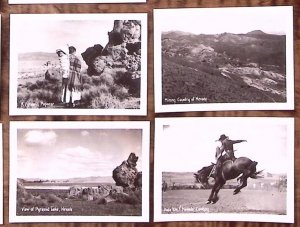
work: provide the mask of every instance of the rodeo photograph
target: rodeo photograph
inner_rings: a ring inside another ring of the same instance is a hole
[[[279,222],[291,221],[293,217],[293,184],[293,119],[265,118],[261,119],[255,118],[204,118],[162,118],[156,120],[156,132],[157,136],[155,154],[155,204],[155,220],[159,221],[204,220],[230,220],[238,221],[253,220],[266,222],[275,220]]]

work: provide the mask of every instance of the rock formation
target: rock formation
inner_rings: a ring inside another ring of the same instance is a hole
[[[128,158],[128,159],[124,161],[118,166],[113,170],[113,178],[117,185],[113,186],[101,184],[96,187],[88,187],[74,186],[70,187],[68,199],[73,199],[92,200],[97,201],[98,204],[105,204],[113,202],[125,203],[132,204],[140,204],[142,201],[142,172],[138,172],[136,167],[138,158],[134,153],[131,153]]]
[[[138,172],[137,176],[136,176],[134,184],[136,188],[142,188],[142,172]]]
[[[113,178],[115,181],[117,186],[127,187],[131,188],[135,188],[135,183],[138,173],[137,169],[136,168],[138,157],[133,153],[131,153],[128,158],[128,159],[122,162],[122,164],[117,167],[113,170]]]
[[[88,75],[93,76],[99,76],[109,73],[117,83],[121,81],[124,82],[124,86],[135,93],[134,95],[140,95],[135,91],[140,89],[136,84],[140,84],[141,70],[141,21],[133,20],[115,20],[112,31],[108,32],[109,40],[104,49],[100,44],[90,47],[81,55],[88,66]]]
[[[101,56],[103,50],[103,46],[99,45],[101,44],[97,44],[92,47],[87,48],[86,51],[81,54],[83,58],[83,59],[86,63],[88,65],[88,69],[87,73],[90,75],[98,74],[97,73],[97,72],[93,66],[93,63],[96,57]]]

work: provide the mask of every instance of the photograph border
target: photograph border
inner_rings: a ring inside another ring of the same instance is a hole
[[[149,175],[150,155],[149,151],[150,147],[150,122],[146,121],[134,121],[128,122],[124,121],[96,122],[89,121],[85,122],[64,121],[60,122],[42,121],[12,121],[10,124],[10,158],[9,165],[10,163],[9,190],[9,223],[34,222],[149,222],[149,195],[150,191],[149,186]],[[142,216],[51,216],[47,215],[35,216],[16,216],[16,209],[17,185],[17,175],[16,171],[17,167],[17,130],[20,129],[88,129],[142,129],[142,170],[143,174],[142,181]]]
[[[92,14],[79,13],[75,14],[10,14],[10,52],[9,75],[9,116],[44,115],[128,115],[147,116],[147,75],[148,31],[148,13],[102,13]],[[141,35],[142,39],[141,46],[141,74],[140,101],[140,109],[72,109],[68,108],[60,109],[29,109],[17,108],[17,100],[18,76],[17,78],[18,72],[18,51],[13,44],[17,41],[14,28],[14,23],[19,23],[24,19],[30,19],[30,18],[38,20],[40,18],[45,18],[51,20],[99,20],[103,19],[128,20],[141,20],[142,25],[141,28]]]
[[[294,57],[293,24],[293,6],[264,6],[262,7],[243,7],[209,8],[194,8],[162,9],[154,9],[153,15],[154,21],[154,67],[155,101],[155,112],[176,112],[199,111],[214,111],[237,110],[294,110]],[[287,17],[286,32],[286,88],[287,102],[283,103],[211,103],[189,104],[172,104],[164,105],[162,102],[162,72],[161,33],[163,32],[159,21],[168,18],[168,15],[176,15],[180,17],[180,13],[191,14],[195,13],[208,12],[216,14],[221,11],[230,11],[234,12],[247,10],[253,11],[253,13],[258,10],[271,10],[273,9],[282,10]]]
[[[187,117],[183,118],[157,118],[155,121],[155,139],[154,166],[154,198],[156,198],[154,202],[154,222],[179,221],[237,221],[260,222],[294,223],[294,209],[295,205],[294,198],[294,172],[295,174],[294,165],[294,127],[295,122],[294,118],[288,117],[283,118],[273,117],[206,117],[198,118],[196,117]],[[287,130],[288,164],[290,167],[287,171],[287,177],[288,181],[287,188],[287,198],[286,202],[287,206],[286,208],[287,214],[283,215],[258,214],[222,213],[193,213],[171,214],[162,214],[162,191],[161,187],[162,183],[162,174],[163,170],[160,164],[163,160],[160,160],[160,154],[164,151],[160,149],[163,141],[163,125],[181,123],[192,123],[196,121],[201,122],[213,121],[220,121],[228,121],[236,124],[240,121],[249,121],[249,120],[264,124],[277,123],[286,124],[288,128]]]

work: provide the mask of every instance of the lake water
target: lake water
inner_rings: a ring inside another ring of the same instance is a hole
[[[29,186],[24,186],[25,189],[45,189],[60,190],[69,190],[70,186],[62,186],[52,185],[54,186],[48,185],[31,185]]]

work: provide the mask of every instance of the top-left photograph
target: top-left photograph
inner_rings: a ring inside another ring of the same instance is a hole
[[[145,0],[8,0],[8,3],[11,4],[48,4],[65,3],[144,3],[147,1]]]
[[[10,19],[10,87],[9,108],[10,115],[147,115],[147,13],[114,14],[11,14]]]

